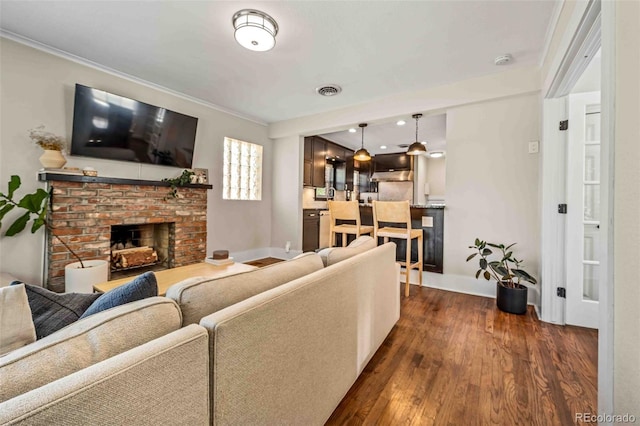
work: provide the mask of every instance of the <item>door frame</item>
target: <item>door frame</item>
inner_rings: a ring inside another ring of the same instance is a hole
[[[601,211],[600,299],[598,347],[598,412],[613,413],[614,343],[614,227],[613,214],[614,202],[615,96],[615,30],[616,8],[615,2],[592,0],[588,4],[577,3],[568,27],[574,29],[572,33],[568,31],[563,35],[558,52],[551,65],[552,81],[544,86],[548,89],[542,98],[543,118],[542,134],[545,138],[541,150],[541,251],[541,317],[543,321],[564,324],[564,302],[555,296],[561,269],[565,268],[564,244],[560,248],[552,237],[558,230],[564,232],[564,218],[557,214],[557,200],[563,192],[552,178],[565,169],[558,170],[559,160],[553,156],[558,154],[554,132],[559,120],[566,119],[564,112],[557,104],[559,96],[566,95],[560,89],[572,88],[581,73],[576,71],[583,55],[580,46],[590,46],[586,41],[589,37],[598,36],[602,50],[601,64],[601,184],[600,189],[603,202]],[[598,32],[591,31],[595,24],[600,27]]]

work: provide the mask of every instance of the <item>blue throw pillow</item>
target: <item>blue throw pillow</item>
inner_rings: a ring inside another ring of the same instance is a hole
[[[53,292],[38,286],[25,284],[26,291],[36,332],[37,339],[40,339],[53,333],[78,320],[85,312],[101,295],[97,294],[66,293],[62,294]],[[14,281],[11,285],[21,284],[19,281]]]
[[[146,298],[153,297],[158,295],[157,281],[154,272],[146,272],[128,283],[118,287],[102,295],[89,306],[89,308],[82,314],[81,319],[102,311],[121,305]]]

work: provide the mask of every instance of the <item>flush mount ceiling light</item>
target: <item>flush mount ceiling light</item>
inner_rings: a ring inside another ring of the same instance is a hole
[[[432,151],[434,152],[430,152],[429,157],[432,158],[440,158],[444,156],[444,152],[440,151]]]
[[[382,145],[381,144],[380,149],[384,150],[388,148],[387,147],[386,145]]]
[[[354,128],[350,128],[347,130],[351,133],[355,133],[356,131],[356,129]]]
[[[358,125],[362,130],[362,136],[361,149],[357,150],[354,154],[354,159],[358,161],[367,161],[371,160],[371,156],[368,151],[364,148],[364,128],[368,126],[367,125],[366,123],[362,123]]]
[[[396,124],[399,126],[405,125],[407,123],[403,120],[398,120]]]
[[[416,130],[415,141],[408,148],[406,155],[418,155],[426,153],[427,151],[425,144],[419,142],[418,135],[418,121],[422,116],[422,114],[415,114],[411,116],[416,120]]]
[[[257,10],[249,9],[244,9],[237,12],[233,15],[232,21],[235,31],[234,36],[237,42],[242,46],[250,50],[257,51],[267,51],[271,49],[275,46],[275,37],[278,32],[278,26],[275,20],[265,13]]]

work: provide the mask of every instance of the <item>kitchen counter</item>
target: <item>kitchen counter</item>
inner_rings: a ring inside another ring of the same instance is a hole
[[[411,203],[410,208],[419,208],[417,209],[424,208],[444,209],[446,206],[445,204],[429,203],[430,204],[422,205],[412,204]],[[362,207],[372,207],[372,203],[360,203],[358,204]]]
[[[410,210],[411,214],[411,225],[413,229],[423,229],[423,269],[430,272],[443,273],[443,246],[444,224],[444,204],[429,204],[425,206],[412,205]],[[366,225],[373,225],[373,218],[372,205],[367,203],[360,203],[361,224]],[[405,261],[406,245],[406,240],[396,240],[397,248],[396,255],[396,259],[400,261]],[[417,241],[412,241],[412,258],[414,262],[417,261]],[[423,226],[428,223],[431,226]]]

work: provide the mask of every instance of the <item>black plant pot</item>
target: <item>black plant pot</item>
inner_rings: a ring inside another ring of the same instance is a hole
[[[515,284],[516,288],[512,288],[506,287],[500,283],[497,283],[497,295],[496,299],[498,308],[504,312],[516,314],[524,314],[527,309],[527,303],[528,289],[526,286],[519,284]]]

